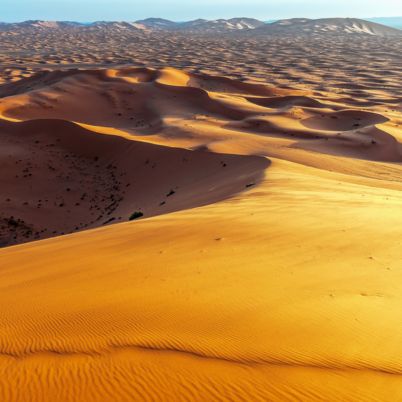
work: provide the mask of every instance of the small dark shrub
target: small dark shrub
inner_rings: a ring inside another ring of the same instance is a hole
[[[137,211],[133,213],[132,214],[129,218],[130,221],[140,218],[144,215],[142,212]]]

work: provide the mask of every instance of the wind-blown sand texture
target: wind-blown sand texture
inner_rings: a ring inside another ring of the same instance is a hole
[[[36,63],[28,77],[0,85],[0,129],[1,239],[3,245],[31,242],[0,249],[0,401],[298,401],[331,400],[394,401],[402,398],[401,328],[402,284],[401,250],[402,234],[401,99],[397,92],[399,70],[389,63],[390,76],[368,62],[366,71],[352,77],[346,63],[344,71],[326,70],[333,55],[321,54],[322,65],[314,66],[316,76],[310,78],[311,60],[281,69],[289,49],[270,60],[281,76],[288,74],[287,84],[263,71],[245,82],[218,75],[225,65],[229,71],[232,62],[223,53],[213,76],[171,68],[120,67],[99,70],[90,65],[82,69],[42,71]],[[143,211],[145,219],[127,222],[133,211]],[[290,77],[306,77],[303,85],[292,85]],[[248,75],[248,62],[243,60],[242,74]],[[293,55],[304,51],[294,44]]]

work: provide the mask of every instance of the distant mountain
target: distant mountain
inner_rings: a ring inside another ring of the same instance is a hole
[[[0,23],[0,30],[31,29],[39,30],[56,29],[62,29],[82,26],[82,24],[76,22],[64,21],[54,21],[32,20],[16,23]]]
[[[64,21],[53,21],[31,20],[18,23],[0,23],[0,31],[13,31],[26,34],[32,31],[39,32],[62,30],[67,30],[83,32],[99,32],[128,33],[133,32],[140,33],[159,32],[164,31],[206,35],[222,34],[255,35],[272,35],[289,36],[334,34],[338,35],[357,34],[377,36],[393,36],[402,35],[402,31],[376,22],[350,18],[337,18],[315,19],[300,18],[283,20],[267,23],[252,18],[240,18],[209,20],[201,19],[185,22],[175,22],[159,18],[150,18],[134,22],[118,21],[99,21],[91,23],[83,23]]]
[[[64,21],[54,21],[34,20],[30,20],[17,24],[21,27],[30,27],[47,29],[50,28],[56,29],[61,28],[65,28],[81,26],[81,24],[76,22]]]
[[[136,21],[136,23],[153,30],[168,30],[175,29],[179,24],[179,23],[164,19],[158,18],[150,18],[142,20]]]
[[[119,22],[99,21],[91,23],[82,23],[66,21],[53,21],[31,20],[17,23],[0,23],[0,31],[19,31],[23,32],[27,31],[68,30],[83,30],[81,31],[106,30],[118,31],[121,30],[146,30],[146,27],[136,22]]]
[[[95,22],[85,26],[84,28],[91,29],[96,29],[119,30],[146,30],[147,28],[146,26],[137,22],[133,22],[117,21],[113,22],[107,21],[98,21],[96,22]]]
[[[240,30],[250,30],[265,25],[265,22],[250,18],[239,18],[210,20],[200,19],[184,22],[175,22],[158,18],[148,18],[148,19],[136,21],[138,23],[143,25],[152,30],[159,30],[180,31],[198,33],[219,33]]]
[[[339,35],[360,34],[376,36],[395,36],[402,35],[402,31],[378,23],[352,18],[334,18],[316,19],[299,18],[293,19],[280,20],[263,26],[256,29],[252,34],[273,35],[312,35],[335,34]]]
[[[132,30],[155,31],[166,31],[185,32],[202,34],[215,33],[222,33],[243,30],[251,30],[266,24],[264,22],[249,18],[239,18],[211,20],[198,19],[193,21],[183,22],[175,22],[159,18],[150,18],[133,22],[117,21],[98,21],[86,24],[73,22],[55,21],[42,21],[38,20],[26,21],[18,23],[0,23],[0,30],[35,30],[58,29],[79,29],[92,31],[101,29],[110,30]]]
[[[247,18],[234,18],[230,19],[205,20],[201,19],[180,24],[179,29],[187,31],[202,33],[226,32],[242,30],[253,30],[257,28],[265,25],[265,23],[261,21],[255,19]]]

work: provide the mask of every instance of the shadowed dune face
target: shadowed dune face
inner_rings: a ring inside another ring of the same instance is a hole
[[[125,139],[119,137],[96,134],[72,123],[60,120],[34,120],[21,123],[2,122],[0,126],[1,158],[0,180],[2,191],[0,202],[0,241],[2,246],[69,233],[117,222],[127,221],[134,211],[140,212],[147,217],[215,202],[246,189],[249,184],[256,184],[261,178],[268,163],[263,157],[220,155],[207,152],[169,148]]]
[[[284,96],[282,97],[279,96],[275,97],[269,97],[265,98],[263,97],[257,98],[255,97],[246,99],[251,102],[264,107],[276,109],[285,108],[289,108],[297,106],[317,108],[325,107],[323,104],[316,100],[305,96]]]
[[[388,119],[382,115],[354,110],[339,111],[341,112],[323,114],[303,120],[302,124],[309,128],[328,131],[348,131],[384,123],[388,121]]]

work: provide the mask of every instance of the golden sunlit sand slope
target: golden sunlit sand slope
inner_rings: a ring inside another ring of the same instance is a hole
[[[402,366],[399,356],[401,338],[402,274],[400,259],[402,236],[402,173],[399,141],[401,116],[397,109],[362,109],[352,100],[317,93],[283,90],[171,70],[124,69],[47,75],[17,82],[15,92],[0,100],[2,142],[15,144],[2,153],[2,162],[19,149],[23,161],[33,149],[39,155],[34,165],[51,155],[61,170],[69,168],[59,153],[50,154],[43,144],[60,137],[60,153],[69,150],[84,161],[89,175],[100,174],[105,167],[97,162],[109,156],[131,180],[149,176],[144,153],[151,152],[162,165],[147,189],[121,195],[125,220],[137,196],[148,209],[148,200],[162,201],[162,184],[173,176],[185,195],[180,198],[180,190],[168,197],[172,214],[152,209],[149,219],[118,224],[0,250],[0,399],[6,401],[239,401],[260,400],[294,401],[331,400],[394,401],[402,398]],[[96,182],[88,191],[104,195],[108,188]],[[8,191],[16,192],[24,186],[9,179]],[[189,169],[181,163],[183,157],[196,159]],[[14,204],[15,215],[25,210]],[[42,191],[57,191],[50,185]]]

